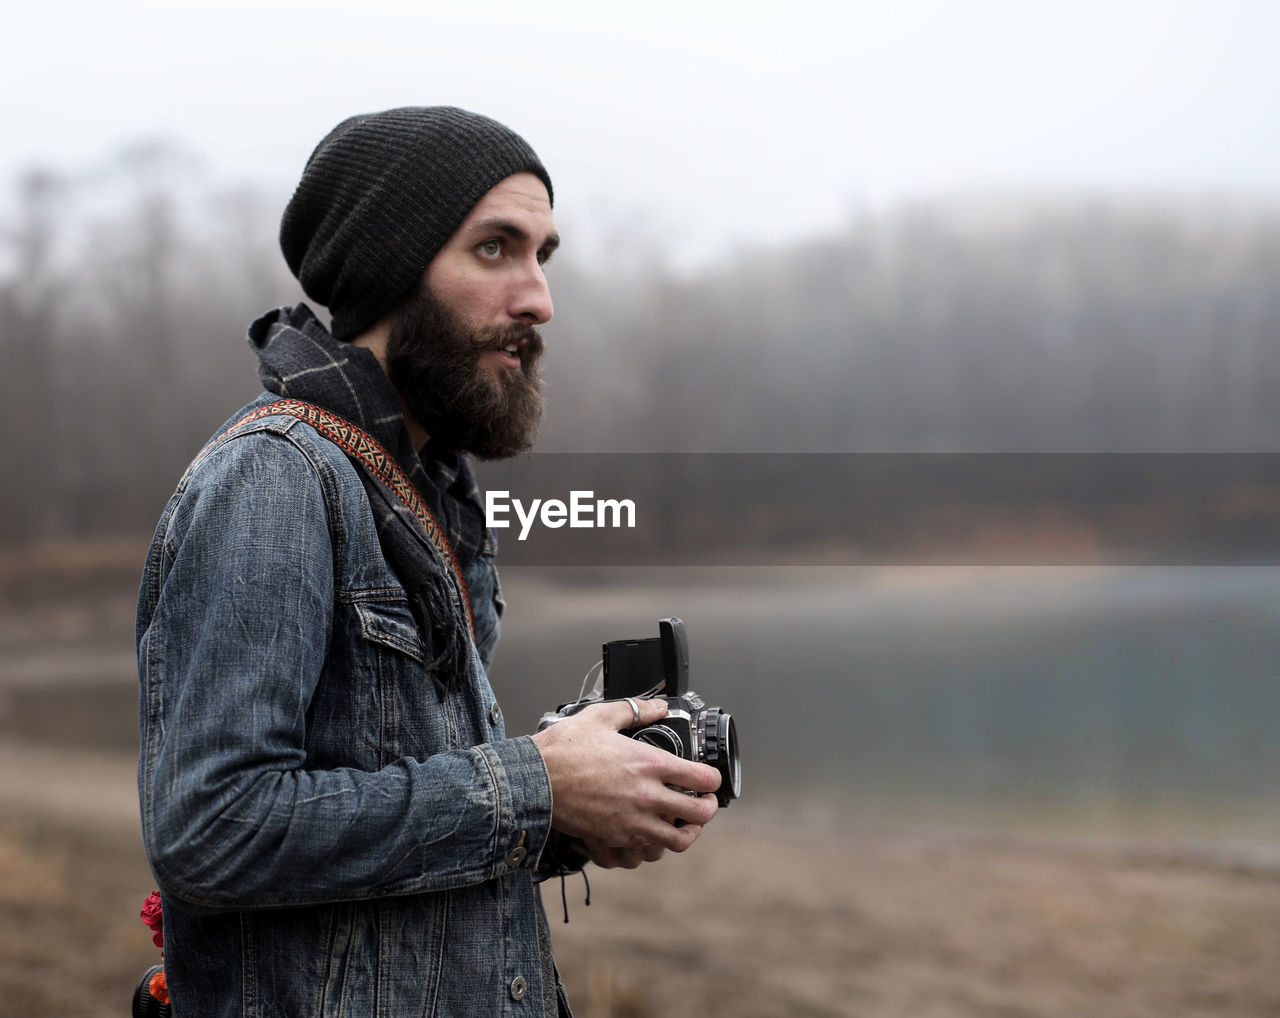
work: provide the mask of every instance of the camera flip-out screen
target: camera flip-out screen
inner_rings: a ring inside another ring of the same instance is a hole
[[[688,689],[688,649],[683,620],[673,617],[659,620],[660,637],[655,638],[614,641],[602,645],[604,683],[603,694],[605,700],[662,695],[681,697]],[[661,676],[662,684],[655,685],[655,676]]]

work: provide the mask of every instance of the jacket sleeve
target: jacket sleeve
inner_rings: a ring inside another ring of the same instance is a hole
[[[425,758],[398,758],[379,770],[306,768],[308,708],[323,668],[333,625],[334,565],[322,472],[333,467],[286,434],[254,433],[226,442],[194,471],[153,550],[142,592],[151,617],[140,616],[139,643],[141,746],[139,782],[144,845],[161,889],[189,906],[212,909],[296,906],[431,891],[482,883],[514,869],[535,869],[550,829],[552,790],[540,753],[529,738],[504,739]]]

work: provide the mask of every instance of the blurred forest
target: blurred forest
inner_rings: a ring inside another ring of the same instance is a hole
[[[685,272],[631,257],[654,239],[622,236],[590,258],[574,257],[571,195],[557,209],[567,244],[549,271],[558,314],[547,330],[550,408],[538,449],[571,452],[1280,452],[1280,204],[1209,198],[1043,196],[951,199],[865,215],[801,244],[735,251],[713,264]],[[123,150],[91,172],[31,171],[10,182],[0,209],[0,422],[5,430],[0,545],[11,547],[61,537],[141,537],[148,534],[177,476],[213,428],[258,392],[254,360],[243,339],[247,322],[272,306],[302,298],[276,247],[275,230],[286,195],[210,181],[191,154],[156,141]]]

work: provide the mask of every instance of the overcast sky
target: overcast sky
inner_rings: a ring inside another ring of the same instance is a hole
[[[593,249],[603,254],[602,241],[661,244],[676,258],[706,259],[736,243],[775,240],[838,227],[861,211],[941,192],[1067,189],[1280,195],[1280,4],[1270,0],[1071,0],[1067,2],[976,0],[867,2],[654,0],[634,5],[496,0],[464,4],[370,0],[360,4],[305,0],[119,0],[103,3],[39,0],[0,14],[0,87],[4,95],[0,174],[7,189],[16,172],[36,164],[71,170],[102,160],[123,143],[162,136],[196,152],[216,179],[251,181],[287,194],[315,142],[350,113],[406,104],[453,103],[495,116],[528,137],[552,173],[562,228],[590,224]]]

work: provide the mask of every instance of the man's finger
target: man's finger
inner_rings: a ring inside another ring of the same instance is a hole
[[[714,795],[694,796],[679,794],[679,796],[665,802],[663,807],[666,814],[676,826],[694,825],[704,826],[712,820],[718,810],[718,804]]]
[[[720,787],[722,780],[720,772],[710,765],[685,759],[669,753],[665,753],[666,759],[660,761],[660,779],[667,785],[689,790],[700,795],[714,792]]]
[[[607,702],[601,706],[609,710],[609,722],[616,730],[620,731],[653,723],[665,716],[668,710],[667,700],[660,698],[626,698],[621,700]]]

